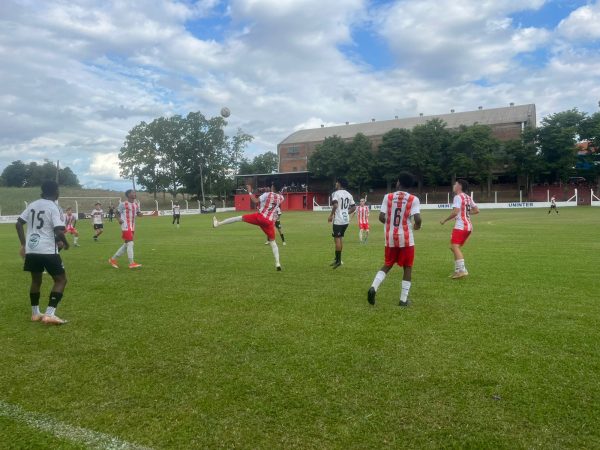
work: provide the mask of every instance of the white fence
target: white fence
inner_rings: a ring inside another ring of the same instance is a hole
[[[548,201],[544,202],[522,202],[522,192],[520,196],[521,201],[515,202],[478,203],[479,209],[514,209],[537,208],[550,208],[550,195],[547,191]],[[448,194],[448,203],[434,204],[427,203],[428,197],[425,193],[425,203],[421,203],[421,210],[428,210],[452,209],[452,205],[450,202],[450,194]],[[578,190],[575,188],[573,195],[566,201],[556,202],[557,207],[573,207],[578,206]],[[332,206],[320,206],[313,200],[313,211],[331,211]],[[600,199],[592,192],[592,206],[600,206]],[[371,205],[370,210],[379,210],[381,205]],[[473,199],[475,194],[472,191],[471,195]]]
[[[593,190],[591,192],[591,206],[600,206],[600,198],[595,194]]]

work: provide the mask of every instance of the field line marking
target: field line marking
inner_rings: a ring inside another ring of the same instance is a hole
[[[0,417],[6,417],[16,422],[25,424],[32,428],[50,433],[56,437],[68,440],[74,443],[84,445],[89,448],[93,449],[112,450],[152,450],[148,447],[142,446],[122,440],[114,436],[80,427],[73,426],[59,421],[43,414],[26,411],[19,406],[8,403],[0,400]]]

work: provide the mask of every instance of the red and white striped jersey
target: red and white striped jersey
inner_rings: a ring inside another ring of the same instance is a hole
[[[359,225],[368,225],[369,223],[369,215],[370,211],[369,206],[364,205],[366,206],[358,206],[357,209],[357,214]]]
[[[407,247],[414,246],[413,225],[410,217],[420,213],[420,202],[417,197],[407,192],[401,191],[390,193],[385,196],[380,211],[386,215],[386,221],[384,226],[385,240],[386,247]]]
[[[75,214],[71,213],[72,214],[67,213],[66,215],[65,213],[65,226],[66,228],[70,228],[74,227],[76,221],[76,217]]]
[[[470,213],[472,209],[477,206],[470,196],[464,193],[455,196],[453,202],[453,208],[459,209],[459,214],[456,216],[454,228],[459,230],[472,231],[473,227],[470,217]]]
[[[121,218],[123,222],[121,226],[122,231],[135,231],[135,222],[136,216],[139,210],[139,206],[134,201],[133,203],[126,200],[118,205],[118,209]]]
[[[276,211],[279,206],[284,202],[284,198],[282,195],[272,192],[267,192],[262,194],[259,198],[259,206],[258,210],[261,215],[267,219],[273,222],[276,220]]]

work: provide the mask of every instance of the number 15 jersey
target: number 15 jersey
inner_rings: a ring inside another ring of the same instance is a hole
[[[345,225],[349,224],[350,219],[348,210],[352,207],[356,205],[351,194],[345,190],[341,189],[333,193],[331,198],[332,202],[337,202],[337,207],[334,218],[333,223],[335,225]]]
[[[384,226],[385,240],[386,247],[407,247],[414,246],[413,225],[410,217],[420,213],[420,202],[417,197],[407,192],[401,191],[387,194],[384,198],[380,211],[386,215],[386,221]]]
[[[65,219],[61,209],[52,201],[44,199],[38,199],[28,205],[27,209],[20,215],[20,219],[27,223],[26,245],[25,249],[27,254],[56,254],[57,250],[54,231],[56,227],[65,227]]]

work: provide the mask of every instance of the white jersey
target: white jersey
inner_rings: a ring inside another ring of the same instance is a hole
[[[56,254],[58,250],[56,244],[54,231],[56,227],[65,227],[65,219],[62,211],[54,201],[44,199],[40,199],[30,203],[20,216],[20,219],[27,223],[26,244],[25,248],[27,254]]]
[[[137,214],[139,211],[139,206],[134,202],[125,201],[120,203],[118,207],[118,212],[120,213],[120,217],[123,222],[121,226],[122,231],[135,231],[135,222]]]
[[[556,206],[556,198],[553,196],[551,199],[551,204],[552,206]]]
[[[351,194],[345,190],[341,189],[333,193],[331,199],[332,203],[337,201],[337,206],[333,222],[334,225],[345,225],[349,224],[350,219],[348,210],[355,205],[353,198]]]
[[[280,206],[277,206],[273,215],[274,221],[279,221],[282,214],[282,212]]]
[[[273,222],[276,221],[275,215],[278,208],[284,201],[283,195],[272,192],[264,192],[259,198],[259,206],[258,210],[261,215],[265,218]]]
[[[180,215],[180,206],[176,205],[174,206],[173,207],[173,215]]]
[[[103,224],[103,210],[101,209],[94,209],[91,214],[94,226],[95,225],[99,225]]]
[[[414,246],[413,225],[411,218],[415,215],[420,213],[420,202],[417,197],[407,192],[402,191],[386,194],[383,200],[380,212],[386,214],[386,221],[384,225],[385,243],[386,247],[409,247]]]
[[[462,193],[454,197],[453,204],[453,208],[459,209],[459,214],[456,216],[454,228],[460,230],[468,231],[472,231],[473,228],[470,217],[470,213],[473,208],[477,206],[470,196],[466,194]]]

